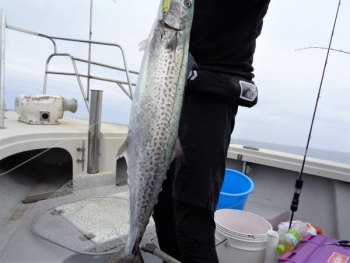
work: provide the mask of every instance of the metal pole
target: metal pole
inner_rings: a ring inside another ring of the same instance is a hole
[[[91,90],[90,118],[89,119],[89,132],[88,137],[89,135],[88,150],[88,173],[94,174],[99,172],[99,168],[98,164],[99,162],[99,146],[100,134],[101,120],[102,104],[102,100],[103,90]]]
[[[159,249],[152,243],[147,243],[147,244],[141,247],[141,251],[142,250],[146,252],[154,255],[163,260],[164,262],[169,263],[181,263],[181,262],[172,257],[167,254],[163,252]]]
[[[90,86],[90,70],[91,52],[91,43],[89,43],[88,63],[88,70],[87,87],[87,99],[89,102]],[[89,41],[91,41],[92,35],[92,14],[93,0],[91,0],[90,3],[90,19],[89,36]]]
[[[4,115],[5,107],[5,96],[4,98],[5,90],[4,92],[5,86],[5,34],[6,22],[5,11],[1,10],[0,17],[0,26],[1,30],[0,35],[0,127],[1,129],[5,128],[4,125],[5,113]]]

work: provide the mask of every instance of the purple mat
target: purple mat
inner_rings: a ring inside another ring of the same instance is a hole
[[[278,259],[278,263],[350,263],[350,247],[344,247],[336,245],[324,245],[324,243],[331,242],[335,242],[339,241],[339,240],[326,237],[322,235],[317,235],[315,236],[308,236],[304,237],[302,241],[297,246],[294,250],[286,253]]]

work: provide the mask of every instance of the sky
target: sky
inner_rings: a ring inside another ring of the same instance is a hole
[[[328,47],[338,3],[336,0],[314,0],[302,1],[272,0],[265,18],[261,36],[257,40],[257,46],[253,64],[255,76],[254,80],[259,90],[259,103],[251,109],[240,107],[236,119],[236,125],[232,137],[239,139],[305,147],[307,141],[327,51],[322,49],[310,49],[296,50],[309,47]],[[331,51],[329,57],[309,147],[337,151],[350,152],[350,54]],[[159,0],[95,0],[93,3],[92,40],[116,43],[122,46],[126,56],[129,69],[139,71],[143,53],[138,51],[138,44],[148,36],[158,8]],[[90,0],[0,0],[0,9],[5,10],[7,24],[52,36],[89,40]],[[14,109],[15,97],[20,94],[42,94],[46,60],[53,52],[53,44],[47,39],[6,29],[5,88],[5,96],[7,108]],[[116,84],[92,80],[90,88],[104,90],[103,98],[102,121],[127,125],[132,103]],[[48,80],[47,94],[60,95],[67,99],[76,98],[79,105],[77,113],[66,112],[64,116],[88,119],[88,114],[76,78],[69,76],[49,75]],[[333,38],[332,48],[350,52],[350,0],[342,0]],[[98,62],[123,67],[121,52],[118,48],[92,45],[92,60]],[[84,44],[57,40],[58,53],[69,53],[77,58],[88,59],[88,45]],[[73,72],[71,61],[65,57],[56,57],[51,60],[49,70],[56,71]],[[125,80],[125,74],[108,69],[92,66],[91,75]],[[87,74],[87,64],[77,62],[79,73]],[[131,80],[136,81],[137,76],[133,75]],[[82,79],[83,84],[86,89],[86,80]]]

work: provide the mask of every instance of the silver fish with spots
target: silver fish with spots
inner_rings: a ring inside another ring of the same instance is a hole
[[[125,250],[113,256],[108,262],[143,262],[139,246],[146,227],[155,205],[169,166],[173,158],[182,151],[178,138],[178,128],[183,99],[184,90],[188,69],[188,55],[189,39],[193,16],[194,0],[162,0],[159,7],[158,18],[154,24],[147,42],[139,76],[134,95],[130,117],[128,136],[117,152],[117,158],[124,156],[128,165],[130,204],[130,230]]]

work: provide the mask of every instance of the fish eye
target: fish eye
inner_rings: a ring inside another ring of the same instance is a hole
[[[192,4],[189,0],[186,0],[184,3],[184,5],[188,8],[189,8],[193,5]]]

